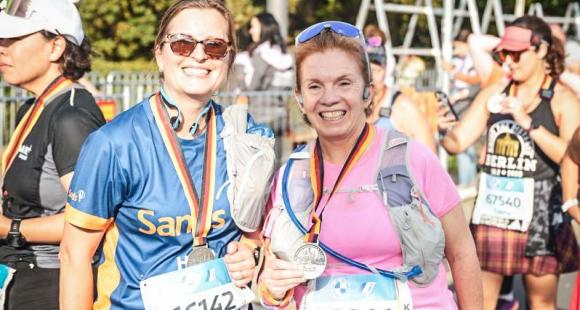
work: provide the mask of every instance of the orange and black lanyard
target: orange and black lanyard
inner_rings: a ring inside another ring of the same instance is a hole
[[[542,92],[549,89],[552,81],[552,79],[547,73],[544,77],[539,90],[538,93],[539,94],[541,99],[543,99],[542,94]],[[513,83],[509,90],[509,96],[517,97],[519,83]]]
[[[344,178],[364,153],[371,143],[375,133],[374,127],[366,123],[363,129],[345,162],[342,167],[336,181],[329,194],[329,196],[321,210],[319,217],[317,212],[323,193],[324,171],[324,161],[319,140],[317,139],[315,148],[312,156],[310,160],[310,176],[312,187],[314,194],[314,205],[311,212],[312,225],[305,236],[303,241],[310,243],[317,243],[321,228],[323,211]]]
[[[216,115],[213,106],[211,106],[206,117],[207,128],[206,132],[204,154],[204,160],[202,173],[201,196],[198,196],[192,178],[176,135],[169,122],[169,118],[167,112],[162,104],[159,92],[151,102],[151,106],[157,127],[160,129],[161,136],[183,188],[187,201],[189,205],[192,217],[195,221],[195,225],[192,230],[193,236],[193,246],[201,246],[207,244],[207,236],[211,227],[211,217],[213,209],[216,176],[217,144],[217,128]]]
[[[14,161],[22,144],[33,129],[44,109],[47,102],[51,100],[56,95],[60,94],[62,90],[74,83],[70,80],[60,76],[52,82],[36,100],[32,107],[28,110],[19,123],[7,146],[2,158],[2,175],[4,176]]]

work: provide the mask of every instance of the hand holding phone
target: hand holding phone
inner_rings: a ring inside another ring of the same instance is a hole
[[[447,95],[443,92],[439,90],[435,92],[435,94],[440,105],[442,105],[446,106],[453,116],[455,120],[459,120],[458,114],[456,112]]]

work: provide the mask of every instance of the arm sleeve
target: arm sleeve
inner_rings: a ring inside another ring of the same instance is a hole
[[[411,142],[410,147],[410,159],[411,169],[416,181],[421,189],[433,213],[440,218],[445,215],[455,207],[460,204],[461,199],[453,181],[447,172],[442,166],[435,154],[420,143],[416,142]]]
[[[81,228],[96,230],[105,230],[114,217],[117,207],[122,203],[126,186],[126,181],[110,140],[99,130],[90,135],[82,149],[79,159],[75,168],[75,173],[69,190],[65,212],[65,220],[70,223]]]
[[[57,113],[54,118],[52,124],[53,135],[51,140],[52,146],[53,156],[58,174],[61,176],[73,171],[82,146],[88,135],[102,125],[100,121],[86,110],[82,108],[74,106],[70,106]],[[84,99],[79,91],[76,96],[80,96],[78,100],[93,100],[92,97]]]

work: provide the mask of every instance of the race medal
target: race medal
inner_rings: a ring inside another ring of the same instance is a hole
[[[314,195],[314,204],[311,210],[311,217],[312,225],[304,237],[304,244],[297,249],[293,258],[294,263],[301,266],[304,272],[304,277],[309,280],[317,278],[325,271],[327,260],[324,250],[318,244],[318,237],[320,233],[324,209],[340,185],[342,180],[349,172],[364,153],[371,143],[374,135],[374,128],[366,123],[356,142],[349,154],[339,173],[334,185],[328,196],[326,203],[321,207],[319,215],[317,212],[323,193],[324,169],[324,161],[319,139],[318,139],[310,161],[311,172],[310,170],[311,185]]]
[[[205,246],[197,246],[192,249],[192,252],[188,255],[187,260],[187,266],[193,266],[204,263],[208,262],[215,259],[215,255],[209,247]]]
[[[472,223],[492,226],[500,228],[525,232],[530,225],[533,214],[534,180],[530,178],[515,178],[495,176],[485,173],[481,173],[478,196],[472,218]]]
[[[294,255],[293,259],[294,263],[302,267],[304,274],[304,278],[310,280],[318,278],[324,271],[326,267],[327,261],[326,255],[322,249],[315,243],[305,243],[297,249]]]
[[[490,113],[496,114],[501,112],[502,108],[502,103],[506,97],[503,93],[501,94],[497,94],[488,99],[487,106],[487,108]]]
[[[187,266],[198,265],[212,260],[216,257],[207,246],[207,237],[211,229],[212,215],[215,199],[217,156],[217,125],[215,112],[210,103],[207,109],[206,121],[207,127],[204,148],[204,159],[202,173],[201,191],[198,193],[195,188],[188,165],[175,132],[170,125],[168,113],[163,107],[161,94],[157,94],[153,100],[150,100],[150,105],[157,125],[168,153],[181,184],[186,199],[189,206],[194,225],[191,232],[193,236],[192,240],[193,246],[192,252],[188,255]]]

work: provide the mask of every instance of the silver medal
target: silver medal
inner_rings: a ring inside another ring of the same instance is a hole
[[[302,267],[304,272],[304,278],[310,280],[315,279],[321,275],[325,269],[327,263],[327,259],[325,254],[318,244],[314,243],[305,243],[296,250],[293,257],[294,263]]]
[[[193,266],[207,262],[212,260],[215,259],[215,256],[211,249],[210,249],[206,246],[196,246],[188,256],[187,261],[187,266]]]
[[[503,93],[501,94],[497,94],[488,99],[487,106],[487,108],[490,113],[496,114],[501,112],[502,108],[502,103],[506,97]]]

